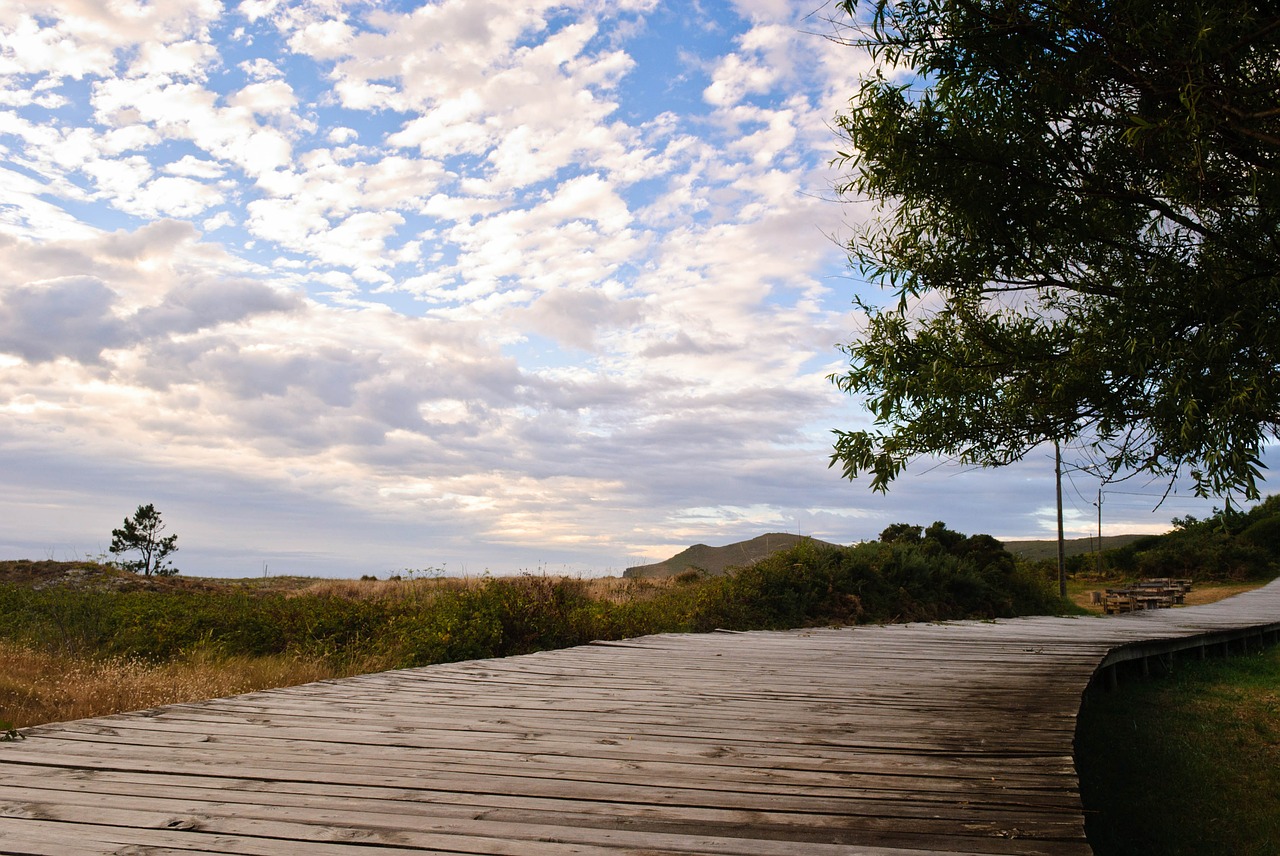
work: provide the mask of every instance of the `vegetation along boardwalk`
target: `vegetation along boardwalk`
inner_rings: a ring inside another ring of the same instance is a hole
[[[370,854],[738,854],[1088,854],[1071,750],[1076,713],[1089,680],[1153,664],[1169,667],[1174,650],[1195,656],[1215,646],[1247,645],[1280,629],[1280,583],[1209,606],[1100,618],[1048,618],[749,633],[658,636],[525,656],[400,671],[30,729],[25,740],[0,744],[0,852],[11,854]]]

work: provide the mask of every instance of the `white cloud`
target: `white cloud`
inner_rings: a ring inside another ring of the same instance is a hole
[[[0,74],[36,74],[54,72],[61,76],[77,79],[111,68],[115,63],[113,46],[109,44],[80,43],[67,29],[42,27],[34,17],[16,14],[17,8],[11,5],[9,13],[0,18]]]
[[[123,209],[149,218],[172,217],[190,218],[198,216],[208,209],[224,202],[224,195],[215,187],[189,178],[165,176],[151,181],[131,196],[122,193],[118,205]]]
[[[252,60],[247,60],[239,64],[239,68],[252,80],[261,82],[279,79],[285,75],[274,62],[262,57],[257,57]]]
[[[290,38],[289,47],[296,52],[306,54],[318,59],[334,59],[344,55],[355,34],[353,29],[344,22],[332,20],[310,22]]]
[[[196,178],[212,179],[220,177],[225,174],[225,168],[218,162],[189,155],[185,155],[180,159],[168,164],[163,168],[165,172],[175,175]]]
[[[764,128],[744,135],[730,145],[733,150],[742,152],[758,166],[763,167],[772,163],[776,157],[793,152],[797,137],[796,118],[795,111],[788,109],[767,111],[739,107],[733,111],[736,119],[764,123]]]
[[[722,107],[734,105],[741,101],[746,95],[768,92],[778,78],[777,69],[735,54],[726,57],[719,63],[715,71],[713,81],[704,92],[704,98],[711,104]]]
[[[406,222],[397,209],[419,208],[421,199],[438,188],[443,171],[435,163],[396,156],[385,157],[373,162],[338,163],[326,149],[309,151],[299,162],[302,171],[275,174],[262,184],[273,197],[255,200],[247,205],[250,232],[294,250],[307,252],[330,264],[381,264],[384,246],[366,242],[374,222],[382,225],[377,229],[384,239],[392,233],[389,225],[399,226]],[[366,249],[354,254],[352,239],[358,234],[363,236],[359,243]],[[348,224],[335,234],[341,223]]]
[[[97,150],[99,156],[114,156],[131,151],[141,151],[160,144],[163,139],[152,128],[142,124],[131,124],[115,128],[108,131],[98,139]],[[191,156],[184,156],[184,162]]]
[[[235,219],[228,211],[222,211],[202,221],[202,227],[205,232],[212,232],[222,228],[236,225]]]
[[[358,110],[385,108],[418,113],[387,141],[397,147],[416,148],[423,158],[460,153],[487,154],[488,175],[471,181],[469,192],[496,195],[549,178],[561,168],[582,161],[606,164],[626,151],[600,123],[617,105],[599,95],[612,89],[634,64],[623,51],[590,54],[588,48],[598,29],[589,19],[564,27],[534,46],[520,44],[521,38],[546,26],[532,8],[515,15],[507,6],[489,16],[481,4],[452,1],[420,7],[407,17],[382,13],[370,17],[380,32],[365,32],[350,40],[334,70],[334,89],[346,108]],[[335,59],[327,47],[317,56]],[[301,41],[294,48],[309,50]]]
[[[261,18],[271,15],[280,5],[280,0],[243,0],[237,7],[237,11],[251,21],[256,21]]]
[[[798,12],[810,12],[810,7],[799,8],[788,0],[732,0],[732,4],[739,14],[743,17],[754,22],[766,22],[789,21],[794,19]]]
[[[318,254],[321,259],[331,264],[364,265],[377,268],[381,263],[387,240],[404,221],[404,217],[393,211],[380,212],[360,212],[352,215],[325,233],[321,250]]]
[[[0,81],[0,105],[11,107],[22,107],[32,105],[52,110],[65,106],[67,102],[65,97],[56,93],[39,93],[30,88],[8,88]]]
[[[226,98],[229,107],[246,109],[260,115],[289,114],[297,104],[297,100],[291,87],[281,79],[251,84]]]
[[[327,138],[330,142],[341,145],[358,139],[359,133],[350,127],[340,126],[332,129],[327,133]]]
[[[249,219],[248,227],[253,234],[290,248],[308,247],[312,236],[328,230],[328,221],[320,211],[304,208],[287,199],[260,199],[249,203],[246,208]]]
[[[181,78],[205,79],[208,65],[217,58],[216,49],[209,44],[193,40],[174,43],[146,43],[141,45],[136,58],[129,66],[127,74],[134,77],[151,76],[169,76]]]
[[[141,155],[137,155],[109,160],[99,159],[90,159],[92,153],[86,148],[77,153],[74,159],[68,158],[63,164],[80,166],[82,170],[92,178],[100,191],[116,198],[118,206],[127,209],[133,206],[138,189],[147,183],[153,174],[153,169],[149,161]],[[82,155],[84,162],[76,163]]]
[[[208,57],[207,28],[223,11],[219,0],[159,0],[145,4],[125,0],[107,5],[93,0],[52,0],[41,4],[38,15],[27,14],[24,3],[0,7],[0,73],[50,74],[76,80],[110,73],[117,63],[117,56],[137,47],[143,67],[153,62],[159,67],[191,67],[190,63]]]
[[[484,108],[481,96],[474,92],[464,92],[456,97],[439,103],[424,114],[407,122],[403,130],[388,137],[387,143],[401,147],[416,147],[423,156],[438,157],[450,154],[482,154],[489,145],[491,135],[478,120]]]
[[[457,276],[466,284],[457,289],[432,291],[433,296],[465,302],[502,290],[504,281],[513,280],[542,291],[562,286],[593,287],[608,282],[617,266],[632,258],[645,246],[645,238],[629,229],[631,218],[626,204],[617,191],[599,176],[586,175],[564,182],[554,192],[528,208],[495,212],[454,226],[447,235],[458,250]],[[509,292],[508,300],[519,300],[524,288]]]
[[[288,165],[292,155],[292,145],[280,130],[259,125],[254,120],[252,111],[243,107],[218,107],[218,94],[195,83],[173,83],[162,77],[125,80],[121,79],[106,80],[95,86],[92,101],[98,120],[106,125],[146,123],[164,138],[190,141],[217,159],[234,163],[251,176],[258,177]]]
[[[0,239],[7,235],[18,236],[25,238],[76,238],[96,234],[97,230],[74,217],[63,208],[48,200],[48,188],[46,184],[9,168],[0,166],[0,198],[4,199],[6,204],[0,207]]]

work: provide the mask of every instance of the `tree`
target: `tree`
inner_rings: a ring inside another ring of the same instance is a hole
[[[879,541],[883,543],[917,543],[922,539],[923,526],[901,523],[895,523],[885,528],[879,535]]]
[[[125,569],[146,575],[169,576],[176,575],[179,571],[166,559],[177,550],[177,535],[160,536],[166,527],[159,513],[151,503],[138,508],[132,518],[126,518],[121,528],[112,530],[112,539],[109,550],[114,555],[137,551],[140,558],[118,563]]]
[[[934,453],[985,466],[1009,465],[1048,440],[1085,447],[1107,477],[1144,471],[1169,481],[1189,470],[1198,494],[1258,496],[1259,453],[1280,422],[1280,12],[1259,0],[845,0],[843,40],[867,48],[877,63],[837,123],[848,144],[836,159],[848,172],[840,193],[875,201],[878,213],[850,242],[851,263],[898,298],[880,309],[858,300],[868,319],[858,339],[845,346],[850,370],[830,378],[846,393],[864,396],[875,423],[870,430],[838,431],[832,460],[849,479],[868,472],[874,489],[885,490],[912,457]]]

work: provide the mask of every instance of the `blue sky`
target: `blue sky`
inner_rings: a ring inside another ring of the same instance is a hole
[[[458,573],[535,571],[602,574],[666,557],[693,543],[723,544],[769,531],[796,531],[843,543],[872,537],[892,522],[932,523],[1005,537],[1048,537],[1052,531],[1052,460],[1036,453],[1017,466],[989,473],[922,461],[884,497],[827,469],[831,428],[865,424],[865,413],[826,382],[859,323],[850,300],[876,294],[850,273],[838,243],[871,209],[832,198],[833,118],[869,63],[860,53],[822,38],[827,7],[775,0],[676,4],[637,0],[544,3],[154,0],[18,2],[0,8],[0,555],[41,559],[96,556],[135,506],[154,502],[179,537],[178,566],[188,573],[240,576],[269,572],[348,576],[434,566]],[[1164,530],[1170,517],[1209,510],[1180,491],[1153,513],[1164,486],[1129,482],[1104,497],[1104,532]],[[1097,483],[1078,473],[1067,491],[1071,535],[1093,531]]]

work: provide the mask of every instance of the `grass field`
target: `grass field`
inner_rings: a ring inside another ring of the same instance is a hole
[[[1280,853],[1280,647],[1261,653],[1178,665],[1173,675],[1123,684],[1115,691],[1091,693],[1078,722],[1076,755],[1090,841],[1098,856],[1264,856]]]

